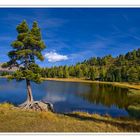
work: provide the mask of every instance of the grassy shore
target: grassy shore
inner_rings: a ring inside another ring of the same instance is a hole
[[[134,119],[122,118],[112,118],[108,116],[104,117],[97,114],[93,114],[91,115],[86,113],[78,112],[73,113],[69,114],[57,114],[49,112],[41,112],[29,111],[21,110],[17,108],[13,108],[13,106],[6,103],[4,104],[0,104],[0,132],[140,132],[140,121]]]
[[[110,84],[114,86],[117,86],[129,88],[136,89],[140,90],[140,83],[130,82],[131,83],[125,82],[111,82],[97,81],[88,80],[77,78],[41,78],[44,80],[50,80],[57,81],[72,82],[76,82],[91,83],[95,83],[106,84]]]
[[[114,86],[124,87],[129,88],[140,90],[140,82],[136,83],[137,82],[112,82],[100,81],[96,81],[88,80],[80,78],[41,78],[44,80],[58,81],[71,82],[75,82],[90,83],[95,83],[106,84],[110,84]],[[0,76],[0,78],[8,78],[8,76]]]

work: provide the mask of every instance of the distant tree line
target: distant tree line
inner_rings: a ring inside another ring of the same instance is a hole
[[[92,80],[106,81],[117,82],[139,82],[140,80],[140,47],[139,49],[129,52],[124,55],[120,55],[117,57],[115,57],[115,58],[110,55],[109,55],[102,57],[93,57],[80,63],[75,64],[77,65],[65,66],[56,66],[49,68],[39,68],[39,66],[36,70],[40,73],[42,77],[47,78],[71,78],[75,77],[78,78],[82,78]],[[9,73],[5,71],[0,73],[1,76],[4,76],[9,74]]]
[[[103,57],[93,57],[80,63],[75,64],[77,65],[67,66],[62,66],[47,68],[43,68],[41,69],[41,73],[42,77],[51,78],[65,78],[74,77],[87,79],[92,80],[106,81],[119,82],[125,82],[123,81],[130,82],[139,82],[140,80],[140,47],[138,50],[134,50],[131,52],[129,52],[124,55],[120,55],[117,57],[115,57],[115,58],[110,55]]]

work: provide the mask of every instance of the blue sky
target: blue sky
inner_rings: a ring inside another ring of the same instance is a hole
[[[10,45],[12,41],[16,39],[17,34],[16,27],[21,21],[25,19],[28,23],[31,28],[32,21],[37,21],[41,29],[43,38],[47,46],[43,53],[45,57],[45,61],[40,63],[40,62],[37,63],[41,66],[46,66],[50,67],[56,65],[70,65],[89,58],[93,56],[99,56],[101,57],[110,54],[113,56],[119,55],[140,47],[140,9],[116,8],[117,9],[109,8],[0,8],[0,62],[8,61],[7,52],[12,49]]]

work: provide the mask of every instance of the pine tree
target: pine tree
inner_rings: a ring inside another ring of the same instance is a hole
[[[30,29],[27,24],[26,21],[24,21],[18,25],[16,29],[17,29],[17,34],[18,32],[17,39],[14,41],[13,41],[11,45],[13,50],[11,50],[8,54],[10,60],[11,61],[7,62],[7,66],[11,68],[16,66],[17,68],[18,66],[18,70],[13,73],[10,78],[11,79],[15,79],[18,81],[24,80],[26,81],[27,91],[27,100],[24,104],[25,107],[26,105],[26,108],[29,108],[29,103],[31,107],[31,105],[34,101],[33,99],[31,85],[30,81],[32,81],[36,83],[40,83],[41,81],[40,68],[36,63],[35,61],[38,59],[38,60],[43,61],[44,59],[42,52],[46,47],[43,41],[42,42],[41,32],[37,22],[33,22],[32,28]]]
[[[105,67],[102,67],[100,72],[100,76],[99,76],[102,81],[105,81],[107,71],[106,71]]]
[[[96,68],[95,67],[91,67],[89,73],[90,80],[95,80],[98,76],[98,72]]]
[[[138,82],[139,80],[139,75],[138,71],[135,67],[131,67],[128,71],[127,74],[129,83],[130,82]]]
[[[70,77],[69,76],[68,66],[67,68],[67,66],[64,66],[64,73],[63,77],[66,78]]]

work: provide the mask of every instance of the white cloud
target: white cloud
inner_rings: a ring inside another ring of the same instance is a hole
[[[45,57],[46,58],[47,58],[49,62],[54,62],[63,61],[68,59],[68,56],[67,55],[63,55],[59,54],[54,51],[50,51],[52,52],[49,52],[44,55]]]

